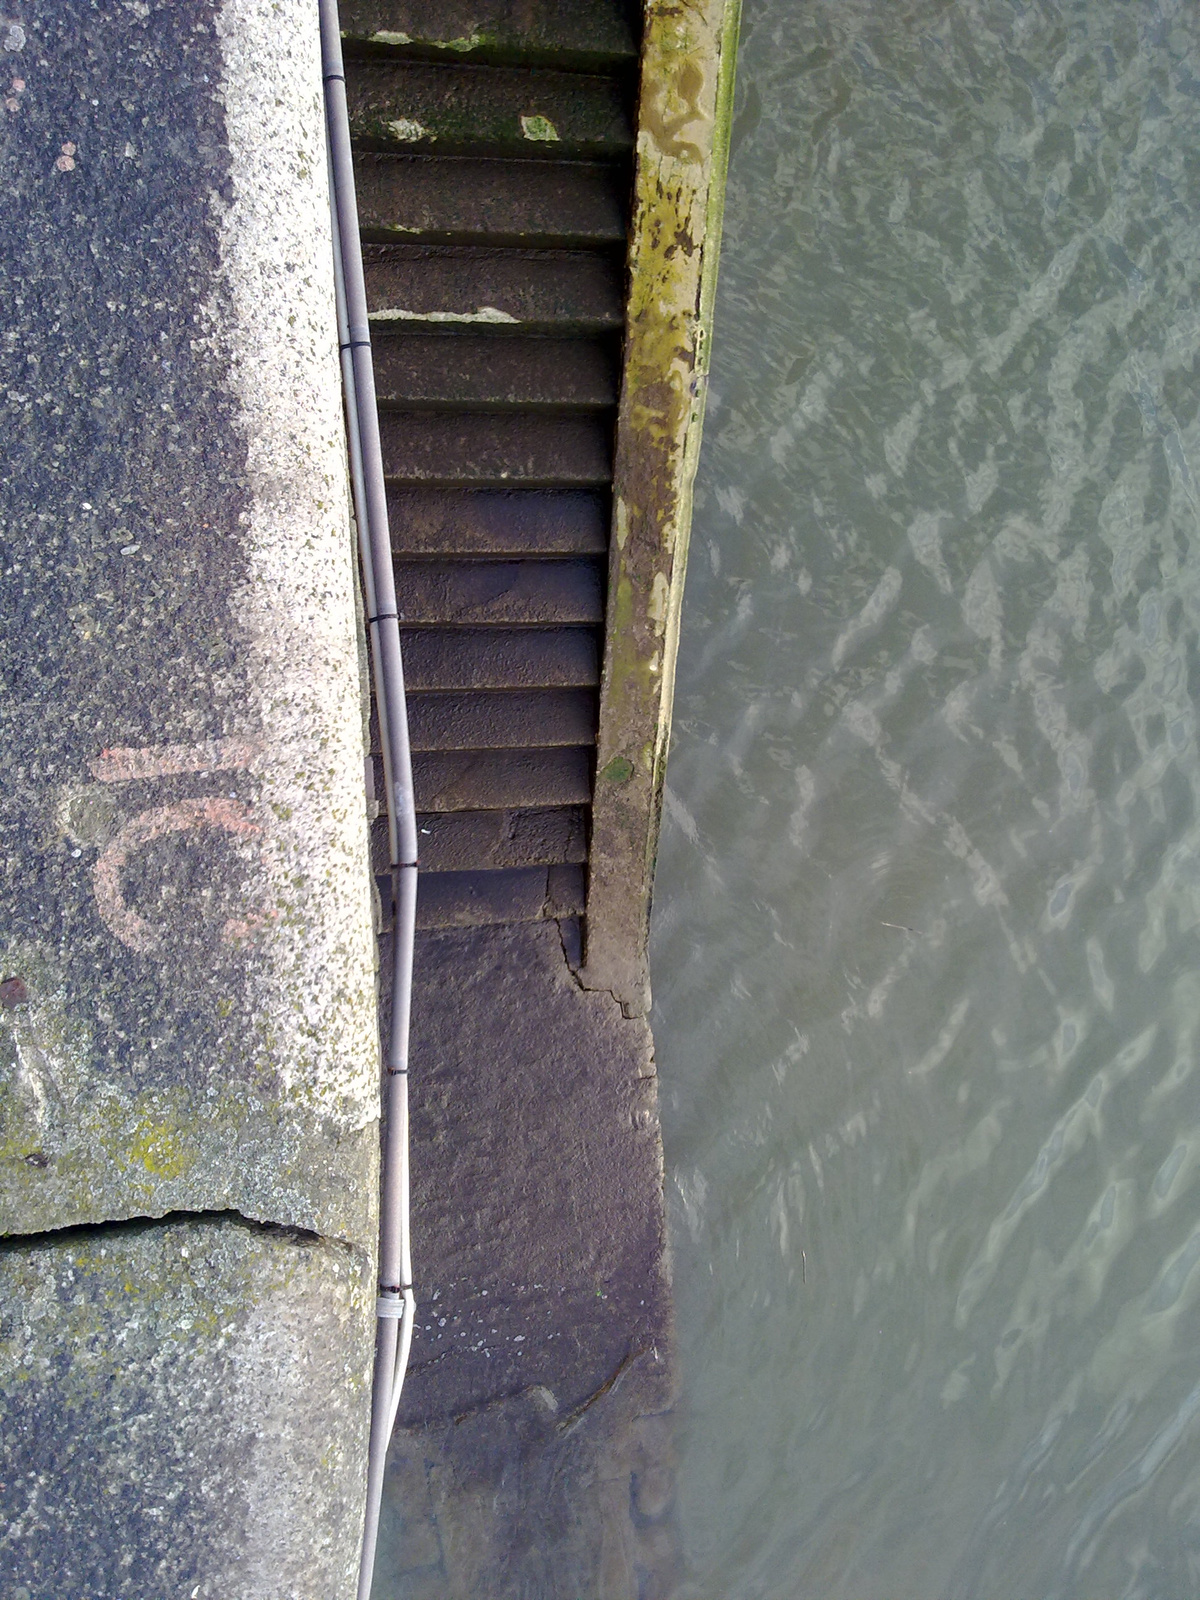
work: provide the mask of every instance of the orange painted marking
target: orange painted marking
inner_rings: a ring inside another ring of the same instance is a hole
[[[92,873],[95,897],[101,918],[118,939],[135,952],[149,952],[165,938],[165,930],[156,929],[125,901],[120,878],[130,856],[140,847],[165,834],[212,826],[241,837],[262,832],[244,804],[220,796],[187,799],[139,813],[120,829],[95,862]],[[221,933],[226,942],[247,936],[263,918],[228,919]],[[104,752],[140,755],[155,752]],[[176,750],[196,747],[163,747]]]
[[[190,745],[172,744],[155,747],[115,747],[106,749],[90,763],[91,774],[99,781],[109,783],[155,779],[184,774],[249,768],[258,752],[257,745],[249,741],[231,738],[205,741]]]

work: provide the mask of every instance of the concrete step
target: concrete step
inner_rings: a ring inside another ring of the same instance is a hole
[[[628,168],[626,163],[540,162],[459,157],[400,156],[360,153],[355,160],[360,227],[366,243],[399,241],[569,249],[619,245],[625,241]]]
[[[623,328],[622,267],[617,255],[560,250],[538,251],[457,246],[368,245],[363,252],[369,310],[375,337],[411,327],[433,330],[455,329],[466,332],[476,325],[491,335],[615,335]]]
[[[629,113],[635,89],[634,6],[614,0],[348,0],[343,10],[362,233],[418,795],[436,872],[422,896],[423,926],[451,926],[543,916],[550,867],[576,869],[586,853],[607,561],[613,435],[624,319],[626,226],[633,167]]]
[[[607,496],[593,492],[542,490],[393,489],[387,495],[392,547],[399,556],[452,556],[603,555],[607,552],[609,512]]]
[[[475,926],[537,921],[545,917],[574,917],[583,913],[585,884],[582,867],[572,865],[475,872],[434,872],[418,874],[417,927],[424,928]]]
[[[441,689],[519,689],[549,687],[598,686],[600,677],[600,642],[595,628],[496,628],[480,629],[437,628],[402,631],[401,638],[405,675],[410,692]]]
[[[389,480],[413,484],[505,487],[509,485],[584,487],[605,485],[611,481],[612,421],[601,414],[578,417],[389,411],[380,414],[380,430],[385,474]]]
[[[489,870],[563,864],[582,864],[586,859],[586,809],[578,807],[428,815],[419,819],[421,861],[430,870]]]
[[[530,627],[569,624],[597,624],[603,619],[603,572],[598,561],[583,558],[540,561],[398,562],[396,585],[402,626],[433,625]]]
[[[593,339],[527,338],[390,332],[374,340],[374,366],[377,397],[382,407],[402,409],[517,410],[595,411],[615,407],[617,399],[616,353],[608,343]]]
[[[581,864],[586,860],[587,812],[583,806],[537,809],[423,814],[418,817],[421,871],[495,870],[569,863]],[[386,873],[388,864],[388,841],[386,819],[381,817],[372,827],[372,861],[375,872]]]
[[[595,743],[597,710],[595,691],[573,689],[495,692],[459,691],[411,694],[408,701],[411,746],[416,751],[449,750],[511,749],[589,745]]]
[[[352,138],[360,148],[408,153],[435,149],[439,155],[461,152],[514,158],[601,159],[629,155],[633,140],[624,87],[612,78],[538,69],[403,61],[385,65],[358,63],[347,75],[347,94]]]
[[[592,751],[581,748],[470,752],[427,752],[414,755],[414,780],[418,809],[427,812],[448,812],[550,807],[589,804],[591,796]],[[376,793],[382,792],[382,771],[378,771]]]
[[[342,0],[340,11],[343,38],[348,52],[358,49],[464,60],[511,60],[588,68],[622,68],[636,63],[638,47],[624,6],[617,0],[591,0],[584,6],[577,0]]]

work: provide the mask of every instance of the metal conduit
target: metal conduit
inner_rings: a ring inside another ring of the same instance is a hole
[[[352,487],[358,529],[383,756],[394,905],[392,1009],[385,1064],[383,1161],[375,1360],[365,1519],[357,1600],[370,1600],[386,1457],[398,1409],[413,1334],[415,1303],[412,1285],[409,1177],[408,1051],[416,902],[418,841],[398,619],[344,79],[337,0],[318,0],[327,132],[339,345],[348,427]]]

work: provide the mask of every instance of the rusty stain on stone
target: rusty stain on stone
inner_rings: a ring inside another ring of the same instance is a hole
[[[14,1008],[27,1002],[28,998],[28,991],[24,980],[18,976],[10,976],[0,981],[0,1005],[9,1009]]]

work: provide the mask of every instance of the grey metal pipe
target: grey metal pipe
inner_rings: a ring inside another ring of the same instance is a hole
[[[384,1137],[378,1279],[376,1350],[365,1518],[357,1600],[370,1600],[386,1455],[399,1404],[414,1326],[410,1222],[408,1056],[417,880],[418,841],[398,618],[346,100],[337,0],[318,0],[330,175],[339,340],[350,444],[351,474],[359,534],[384,766],[394,907],[392,1006],[385,1067]]]

